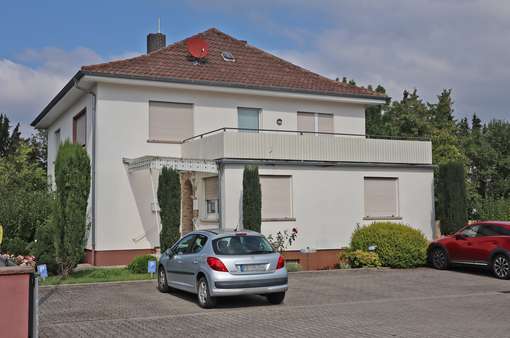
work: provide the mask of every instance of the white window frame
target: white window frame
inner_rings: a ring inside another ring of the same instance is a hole
[[[298,111],[296,117],[299,118],[299,113],[306,114],[313,114],[314,118],[314,132],[316,135],[320,133],[324,133],[319,131],[319,115],[328,115],[332,117],[333,126],[333,130],[332,133],[336,132],[335,131],[334,120],[334,114],[332,113],[324,113],[312,112],[302,111]],[[309,133],[308,131],[304,131],[304,132]],[[302,132],[301,130],[298,131]]]
[[[294,202],[293,195],[294,197],[293,188],[294,184],[293,181],[294,179],[292,175],[277,175],[265,174],[261,174],[260,177],[262,179],[265,177],[276,178],[274,177],[288,178],[289,180],[289,206],[290,210],[289,211],[289,215],[285,217],[271,218],[264,218],[264,214],[263,216],[261,212],[261,216],[263,222],[282,221],[295,221],[294,210]],[[263,198],[263,196],[260,197]]]
[[[400,214],[401,210],[400,209],[400,186],[399,188],[400,181],[399,177],[389,176],[388,177],[382,176],[363,176],[363,191],[365,195],[365,184],[366,180],[371,180],[369,179],[376,180],[378,179],[383,180],[391,180],[395,181],[395,201],[396,205],[395,209],[396,211],[396,215],[374,216],[367,215],[366,196],[363,196],[363,219],[368,220],[401,220],[402,218]]]
[[[205,219],[209,221],[214,220],[214,221],[218,220],[219,212],[218,214],[219,197],[218,195],[216,199],[207,199],[206,190],[206,180],[209,179],[216,177],[217,178],[219,184],[219,180],[218,176],[208,176],[210,177],[205,177],[202,179],[203,185],[203,189],[205,204]],[[209,204],[212,203],[214,207],[215,212],[209,212]],[[217,193],[219,193],[219,187],[217,187]]]

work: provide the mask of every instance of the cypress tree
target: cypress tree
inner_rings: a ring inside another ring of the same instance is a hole
[[[180,216],[181,212],[180,208],[181,202],[181,190],[179,173],[174,169],[164,167],[159,177],[159,181],[157,194],[160,211],[161,222],[160,243],[160,250],[163,252],[173,245],[180,238]]]
[[[465,174],[462,162],[449,162],[439,166],[439,178],[438,211],[441,224],[441,232],[444,234],[451,234],[457,231],[467,223],[467,202],[465,182]]]
[[[243,228],[259,232],[261,228],[261,192],[258,168],[257,166],[245,166],[243,173]]]
[[[56,199],[51,217],[54,238],[55,254],[58,267],[59,273],[65,276],[69,274],[75,266],[79,263],[83,256],[86,240],[86,234],[88,229],[87,214],[87,206],[90,187],[90,161],[86,150],[80,145],[76,144],[72,144],[67,141],[59,147],[55,164]]]

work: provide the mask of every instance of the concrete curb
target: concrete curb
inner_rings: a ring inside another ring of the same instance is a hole
[[[62,286],[87,286],[94,285],[115,284],[126,284],[131,283],[152,282],[157,282],[157,279],[148,279],[144,280],[139,280],[119,281],[98,282],[84,283],[65,283],[53,285],[47,285],[39,286],[39,288],[54,288]]]

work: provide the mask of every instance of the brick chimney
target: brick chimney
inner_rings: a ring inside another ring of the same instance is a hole
[[[158,32],[159,33],[149,33],[147,36],[147,53],[150,53],[157,50],[165,47],[166,45],[166,35],[162,33]]]

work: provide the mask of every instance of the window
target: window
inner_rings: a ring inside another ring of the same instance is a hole
[[[195,235],[191,235],[184,238],[180,241],[177,244],[172,251],[173,251],[173,253],[178,255],[190,253],[193,242]]]
[[[193,107],[191,104],[161,102],[149,101],[149,140],[155,141],[179,142],[185,139],[193,136]]]
[[[493,236],[497,236],[498,234],[495,229],[494,226],[486,224],[487,225],[483,224],[485,225],[480,225],[478,230],[477,237]]]
[[[260,179],[262,198],[262,219],[288,219],[292,218],[292,203],[291,180],[291,176],[261,176]]]
[[[365,213],[365,218],[395,218],[399,216],[398,203],[398,179],[394,178],[383,178],[365,177],[364,182],[364,191]]]
[[[203,235],[197,235],[194,240],[193,243],[191,250],[191,253],[197,253],[201,251],[207,241],[207,237]]]
[[[83,145],[81,146],[86,146],[87,123],[87,118],[86,109],[83,109],[82,111],[75,116],[74,115],[73,122],[73,143]]]
[[[240,108],[242,107],[238,108],[238,128],[243,129],[259,129],[259,121],[260,109],[252,108]]]
[[[54,134],[54,143],[56,151],[58,151],[58,149],[61,143],[61,130],[59,129],[57,129]]]
[[[298,112],[297,115],[297,122],[298,130],[308,132],[330,133],[334,132],[333,121],[333,114],[314,113]]]
[[[238,235],[218,238],[212,241],[214,252],[218,255],[242,255],[265,254],[274,252],[273,248],[265,238],[261,236],[255,236],[247,235],[243,232]]]
[[[207,217],[216,217],[218,212],[217,210],[218,198],[218,177],[210,177],[204,178],[205,192],[205,198],[207,206]]]
[[[479,226],[477,225],[473,225],[475,226],[469,226],[461,230],[459,233],[460,234],[465,237],[470,238],[472,238],[477,237]]]

